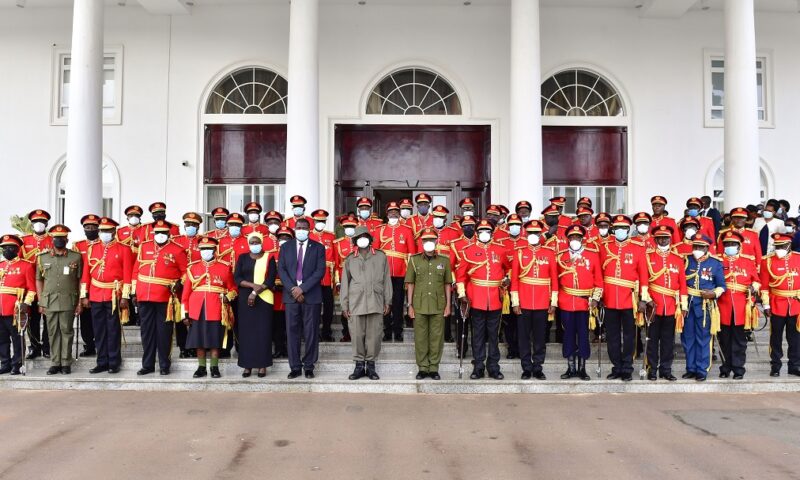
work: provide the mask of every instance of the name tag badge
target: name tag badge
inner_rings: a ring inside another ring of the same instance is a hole
[[[63,273],[64,275],[68,275],[70,274],[70,270],[69,266],[65,266],[63,269]]]
[[[443,268],[444,268],[442,264],[438,264],[440,265],[437,265],[437,270],[443,270]]]

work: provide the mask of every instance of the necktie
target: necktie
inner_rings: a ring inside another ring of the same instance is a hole
[[[301,241],[299,249],[297,260],[296,280],[298,283],[303,281],[303,247],[304,243]]]

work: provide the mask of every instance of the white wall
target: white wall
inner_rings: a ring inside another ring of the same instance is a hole
[[[201,100],[212,82],[232,66],[250,61],[271,65],[285,74],[288,54],[288,3],[253,5],[195,7],[191,16],[151,16],[135,5],[106,9],[106,45],[124,45],[123,125],[104,127],[104,152],[114,161],[122,176],[121,205],[166,200],[170,219],[177,220],[182,212],[202,208]],[[707,170],[723,153],[723,129],[703,127],[703,48],[724,48],[721,11],[693,11],[678,19],[641,19],[633,9],[542,8],[542,72],[575,63],[595,65],[615,79],[631,104],[630,210],[646,209],[651,194],[666,194],[677,213],[686,197],[703,194]],[[364,93],[379,73],[397,64],[419,62],[439,68],[464,94],[470,122],[491,123],[496,127],[493,164],[500,174],[493,178],[493,194],[504,203],[508,174],[508,118],[509,22],[507,6],[450,6],[322,5],[320,20],[320,144],[323,208],[333,206],[333,183],[331,122],[359,120]],[[8,216],[40,207],[54,208],[54,198],[48,187],[52,168],[66,150],[66,126],[50,126],[52,44],[70,44],[71,9],[0,9],[0,91],[5,92],[0,107],[0,232],[8,229]],[[800,15],[757,13],[757,48],[772,50],[775,129],[761,129],[761,155],[776,176],[770,194],[798,203],[792,179],[797,170],[793,157],[798,148],[800,85]]]

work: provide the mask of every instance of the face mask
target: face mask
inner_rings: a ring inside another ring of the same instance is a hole
[[[210,249],[204,249],[199,251],[202,259],[203,260],[207,262],[212,260],[214,257],[214,251]]]
[[[152,216],[154,221],[165,220],[166,216],[166,214],[164,213],[160,213],[156,214],[153,214]]]
[[[706,253],[704,250],[693,250],[692,253],[695,258],[698,259],[702,258]]]
[[[351,237],[353,236],[355,232],[355,228],[351,227],[347,227],[343,229],[346,236]]]
[[[598,228],[598,230],[599,234],[603,237],[606,237],[608,234],[609,229],[607,228]]]
[[[530,234],[527,236],[527,240],[529,244],[530,245],[536,245],[540,242],[539,241],[540,238],[538,234]]]
[[[739,252],[739,247],[737,246],[726,246],[725,245],[724,250],[725,255],[730,256],[734,256],[738,254]]]
[[[45,230],[46,228],[46,224],[42,222],[34,222],[32,225],[34,232],[38,234],[42,234]]]
[[[648,233],[650,225],[645,223],[639,223],[641,224],[637,224],[636,229],[638,233],[643,235]]]
[[[662,252],[665,252],[669,250],[670,249],[670,245],[657,245],[658,249]]]
[[[768,211],[764,210],[762,215],[764,219],[769,219],[773,218],[774,214],[772,211]]]
[[[393,217],[388,219],[388,224],[391,226],[396,226],[399,222],[399,218]]]
[[[785,225],[785,233],[790,234],[794,233],[796,227],[787,225],[786,227]]]
[[[698,209],[696,208],[692,208],[687,211],[687,213],[689,216],[696,217],[699,213]]]
[[[15,259],[18,253],[18,248],[13,246],[8,246],[3,248],[3,257],[9,260]]]
[[[697,229],[693,228],[687,228],[685,231],[685,237],[688,238],[692,238],[697,233]]]
[[[474,233],[474,227],[470,226],[466,227],[463,227],[462,230],[465,237],[470,239],[473,237]]]
[[[273,234],[278,231],[279,227],[279,224],[277,224],[273,223],[273,224],[268,225],[268,231]]]
[[[436,246],[435,242],[431,241],[427,241],[423,243],[423,250],[428,253],[430,253],[434,251],[436,247]]]
[[[304,229],[299,229],[295,231],[295,233],[296,239],[301,242],[303,242],[307,240],[309,235],[309,231]]]
[[[257,223],[259,220],[259,214],[255,213],[250,213],[249,215],[248,213],[248,218],[251,223]]]
[[[166,244],[169,238],[170,237],[166,234],[160,233],[154,235],[154,239],[157,244],[161,245]]]
[[[615,238],[619,241],[623,241],[627,239],[628,237],[628,230],[624,229],[616,229],[614,233]]]
[[[187,236],[192,237],[196,236],[198,231],[198,227],[193,225],[189,225],[191,226],[185,226],[185,231],[187,235]]]
[[[249,249],[252,254],[260,254],[262,251],[262,245],[260,244],[249,244]]]
[[[412,211],[408,209],[401,209],[400,212],[401,217],[405,219],[410,218]]]
[[[321,232],[325,229],[325,222],[316,222],[314,226],[314,227],[316,231]]]
[[[357,246],[362,249],[366,248],[370,245],[370,241],[369,238],[365,237],[359,237],[356,242]]]
[[[441,218],[438,217],[433,219],[433,226],[438,229],[442,228],[444,226],[445,220],[442,218]]]
[[[579,240],[570,240],[569,243],[569,247],[572,251],[576,251],[580,250],[582,246],[582,242]]]
[[[135,226],[139,224],[140,224],[140,217],[136,216],[130,216],[129,218],[128,216],[128,221],[129,225]]]
[[[67,243],[67,239],[63,237],[58,237],[53,239],[53,243],[54,247],[58,249],[62,249],[66,248]]]
[[[463,212],[463,216],[466,217],[470,217],[474,216],[474,212],[471,210],[466,210]]]
[[[523,216],[522,218],[521,216],[523,223],[527,223],[529,221],[530,217],[528,216]]]
[[[491,239],[491,233],[486,231],[483,231],[478,234],[478,240],[483,243],[488,243]]]
[[[787,256],[788,252],[788,250],[784,249],[776,249],[775,251],[775,255],[779,258],[781,259]]]
[[[366,220],[370,218],[370,211],[368,210],[359,210],[359,217],[364,220]]]
[[[519,235],[521,231],[521,226],[517,225],[512,225],[510,226],[509,227],[509,233],[513,236],[515,237]]]
[[[99,234],[98,230],[84,230],[85,236],[87,240],[92,241],[97,240]]]
[[[417,208],[419,214],[424,216],[425,214],[426,216],[429,210],[429,206],[427,205],[418,205]]]
[[[282,239],[278,241],[279,245],[280,246],[281,246],[286,243],[287,240],[283,239]]]
[[[557,225],[558,221],[558,218],[552,215],[549,215],[545,216],[545,223],[550,227]]]
[[[226,224],[226,221],[221,219],[217,220],[215,220],[215,226],[217,229],[221,229],[225,228]]]
[[[113,238],[113,234],[109,232],[100,232],[99,235],[100,240],[104,243],[109,243]]]
[[[292,210],[293,214],[295,217],[299,217],[303,215],[305,209],[303,208],[305,207],[294,207]]]
[[[229,226],[228,229],[229,230],[229,234],[233,237],[239,237],[241,232],[241,227],[239,226]]]
[[[784,213],[784,208],[782,207],[780,207],[777,212],[780,215]]]

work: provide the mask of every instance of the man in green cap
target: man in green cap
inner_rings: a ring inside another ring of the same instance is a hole
[[[416,379],[420,380],[429,377],[435,380],[440,380],[439,369],[444,341],[444,318],[450,314],[452,276],[449,256],[438,255],[436,246],[438,235],[435,228],[426,228],[419,234],[424,252],[412,256],[409,260],[405,281],[407,288],[408,314],[414,321],[416,362],[419,369]]]

